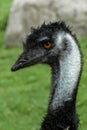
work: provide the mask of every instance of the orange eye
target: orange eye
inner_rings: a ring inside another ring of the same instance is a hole
[[[44,44],[44,48],[48,49],[51,48],[52,44],[49,42],[48,42]]]

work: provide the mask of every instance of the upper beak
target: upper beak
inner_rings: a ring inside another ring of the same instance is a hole
[[[12,65],[11,71],[16,71],[23,68],[33,65],[39,62],[41,58],[41,57],[36,56],[32,58],[31,56],[28,60],[28,58],[24,58],[24,57],[25,56],[21,55],[13,66]]]
[[[12,66],[11,71],[16,71],[20,69],[28,66],[29,62],[26,60],[20,60],[22,61],[18,61]]]

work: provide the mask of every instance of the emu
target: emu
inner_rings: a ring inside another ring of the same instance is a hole
[[[21,54],[16,62],[10,70],[14,71],[40,63],[48,64],[52,69],[52,85],[50,94],[50,98],[48,106],[47,113],[41,125],[41,129],[39,130],[78,130],[79,125],[79,121],[78,117],[76,113],[76,100],[78,89],[78,87],[81,75],[82,69],[82,57],[81,53],[76,36],[72,33],[69,27],[63,22],[54,22],[56,23],[43,24],[39,27],[36,29],[33,28],[30,34],[26,36],[26,38],[23,42],[23,53]]]

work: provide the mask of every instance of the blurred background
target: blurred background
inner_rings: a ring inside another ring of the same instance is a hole
[[[80,120],[80,126],[79,130],[86,130],[87,128],[87,118],[86,120],[87,114],[87,90],[86,86],[87,82],[87,30],[87,0],[82,0],[84,1],[78,0],[60,0],[49,0],[45,1],[41,0],[0,0],[0,130],[36,130],[40,128],[40,125],[43,118],[46,112],[49,96],[51,82],[51,78],[50,69],[48,66],[44,65],[37,65],[30,68],[24,69],[24,70],[13,73],[9,70],[22,50],[22,40],[25,35],[30,32],[30,28],[39,26],[44,22],[48,23],[49,22],[64,20],[66,24],[70,26],[73,32],[76,33],[80,44],[83,55],[84,63],[83,72],[79,88],[78,96],[77,101],[77,110]]]

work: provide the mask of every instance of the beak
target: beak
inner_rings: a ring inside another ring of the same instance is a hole
[[[12,66],[11,71],[16,71],[23,68],[33,65],[39,62],[40,62],[40,61],[42,57],[37,56],[26,58],[25,59],[24,54],[20,55],[20,56],[14,65]]]

